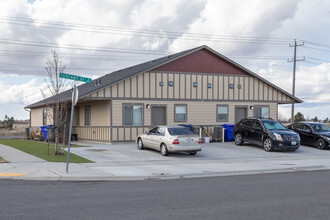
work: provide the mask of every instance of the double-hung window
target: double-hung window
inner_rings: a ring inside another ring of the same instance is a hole
[[[76,126],[79,126],[80,124],[80,109],[78,106],[76,109]]]
[[[90,106],[86,106],[85,109],[85,126],[90,126],[91,124],[91,108]]]
[[[124,125],[133,126],[142,126],[143,124],[143,105],[128,104],[124,104],[124,120],[123,118],[124,123],[123,123]]]
[[[228,121],[228,105],[217,105],[217,117],[216,121],[219,122],[224,122]]]
[[[43,125],[47,125],[47,109],[43,109]]]
[[[178,104],[180,105],[176,105],[174,106],[175,118],[175,122],[186,122],[187,120],[187,105],[183,104]]]
[[[262,118],[267,118],[271,117],[269,115],[269,106],[254,106],[254,116],[259,118],[264,117]]]

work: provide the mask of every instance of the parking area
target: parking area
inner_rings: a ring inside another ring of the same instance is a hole
[[[307,146],[302,146],[296,151],[292,152],[280,151],[268,152],[264,151],[262,147],[254,145],[249,145],[237,146],[232,142],[203,144],[203,149],[194,156],[184,153],[173,153],[166,157],[163,156],[157,151],[147,149],[145,150],[139,150],[134,143],[103,144],[87,142],[78,142],[77,144],[93,146],[89,148],[71,148],[71,152],[96,162],[97,163],[108,163],[129,162],[168,161],[190,161],[208,160],[231,159],[243,159],[262,158],[292,158],[293,160],[297,158],[308,158],[330,156],[330,150],[321,150]]]
[[[70,163],[69,173],[66,172],[65,163],[61,163],[42,161],[30,161],[22,162],[16,153],[24,154],[24,158],[29,155],[16,149],[12,149],[17,160],[17,163],[9,159],[10,163],[2,163],[0,167],[0,172],[5,173],[23,174],[16,179],[78,180],[136,180],[172,178],[179,178],[219,176],[257,174],[270,173],[321,170],[330,169],[330,150],[319,150],[312,147],[302,146],[295,152],[266,152],[262,147],[246,145],[241,146],[237,146],[232,142],[203,144],[203,150],[194,156],[184,153],[177,153],[164,157],[158,151],[148,150],[139,150],[135,143],[105,144],[85,142],[75,143],[91,147],[71,148],[71,152],[95,162],[96,163]]]

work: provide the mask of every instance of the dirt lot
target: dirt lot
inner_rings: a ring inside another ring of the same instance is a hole
[[[14,124],[13,127],[15,129],[11,130],[2,128],[0,128],[0,138],[4,138],[23,137],[25,136],[25,128],[29,127],[29,124],[27,123],[25,124]]]

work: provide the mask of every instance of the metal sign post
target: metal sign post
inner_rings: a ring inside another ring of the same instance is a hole
[[[74,107],[76,104],[78,100],[78,90],[76,84],[74,84],[72,95],[72,99],[71,116],[70,120],[69,137],[68,147],[67,160],[66,169],[66,173],[68,173],[69,165],[70,152],[71,140],[72,132],[72,128],[74,113]],[[84,77],[64,73],[60,73],[59,77],[62,78],[69,79],[77,81],[83,81],[81,82],[91,83],[93,79]]]
[[[68,149],[67,156],[66,173],[68,173],[69,164],[70,150],[71,141],[72,131],[72,127],[74,112],[74,107],[76,103],[76,96],[77,88],[75,83],[73,90],[72,102],[71,113],[70,125],[69,136]]]

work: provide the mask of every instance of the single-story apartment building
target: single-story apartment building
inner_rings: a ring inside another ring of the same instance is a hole
[[[109,142],[134,141],[136,136],[156,125],[172,125],[183,124],[202,125],[212,131],[213,126],[225,124],[234,124],[243,118],[252,116],[278,118],[278,104],[302,103],[301,100],[212,49],[205,45],[191,49],[116,71],[79,86],[79,100],[74,110],[73,133],[77,134],[79,140],[85,140]],[[25,107],[30,109],[31,127],[35,129],[49,122],[45,118],[46,103],[52,101],[52,97]],[[62,100],[71,102],[71,90],[61,93]]]

